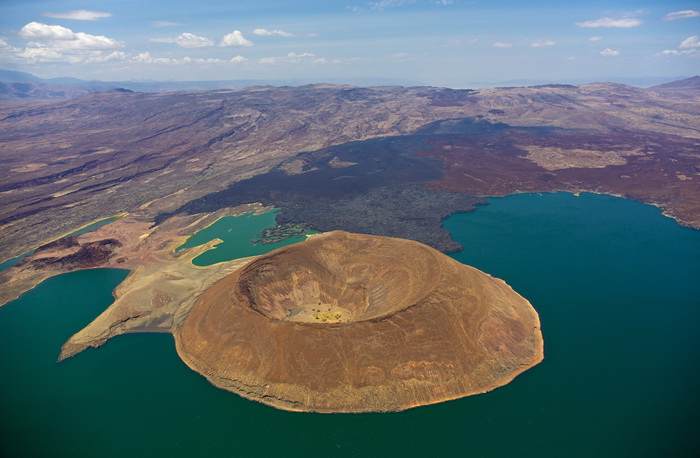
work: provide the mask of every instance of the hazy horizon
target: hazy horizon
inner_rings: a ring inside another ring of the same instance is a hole
[[[157,81],[300,80],[315,82],[361,79],[408,81],[426,85],[456,87],[514,81],[582,83],[597,81],[629,82],[645,80],[666,80],[700,73],[700,12],[693,1],[673,1],[662,4],[649,0],[592,1],[574,5],[548,0],[525,3],[513,1],[492,2],[448,0],[304,1],[291,4],[277,0],[262,0],[254,5],[238,3],[163,1],[147,2],[98,0],[89,2],[59,0],[0,4],[0,67],[47,78],[66,77],[105,81],[151,80]]]

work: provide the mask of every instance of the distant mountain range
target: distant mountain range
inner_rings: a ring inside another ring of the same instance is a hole
[[[197,81],[119,81],[115,82],[94,80],[90,81],[69,77],[63,77],[46,79],[24,72],[0,69],[0,100],[57,100],[75,98],[89,93],[123,89],[140,92],[202,91],[228,89],[239,89],[255,86],[301,86],[319,82],[311,79],[291,79],[269,80],[247,79],[233,80]],[[346,84],[363,87],[392,86],[401,86],[408,87],[425,86],[421,82],[404,79],[364,78],[328,78],[323,83],[336,84]],[[641,77],[637,78],[605,78],[606,81],[642,87],[677,87],[677,80],[687,81],[679,77]],[[465,87],[476,89],[499,87],[519,87],[554,84],[561,84],[561,81],[548,81],[529,79],[520,79],[492,83],[482,82],[465,83]],[[584,84],[590,81],[568,81],[565,83]],[[692,87],[694,83],[691,77],[688,87]]]
[[[204,91],[226,89],[239,89],[256,86],[302,86],[318,82],[310,79],[290,79],[268,80],[249,79],[233,80],[199,81],[154,81],[150,80],[113,82],[96,80],[90,81],[67,77],[44,79],[25,72],[0,69],[0,100],[36,99],[53,100],[71,98],[89,93],[123,89],[139,92]],[[364,87],[377,86],[422,86],[420,82],[405,79],[365,78],[329,78],[323,83],[336,84],[347,84]]]
[[[663,84],[657,85],[652,87],[652,89],[687,89],[700,88],[700,76],[696,76],[684,79],[670,82]]]

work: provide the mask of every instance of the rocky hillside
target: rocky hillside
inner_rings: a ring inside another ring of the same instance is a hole
[[[0,82],[0,100],[5,101],[14,101],[31,99],[38,100],[59,100],[79,97],[87,94],[91,91],[84,89],[67,86],[32,82],[9,82],[11,83]]]
[[[117,91],[95,93],[67,101],[0,104],[0,136],[3,146],[0,171],[0,251],[9,258],[98,218],[139,209],[154,201],[146,210],[151,216],[176,211],[193,200],[227,202],[207,197],[253,177],[282,172],[296,183],[321,175],[319,189],[330,189],[348,177],[366,184],[366,177],[398,170],[415,154],[440,160],[435,173],[444,175],[449,182],[410,180],[396,172],[390,182],[403,186],[417,185],[482,195],[494,195],[493,178],[511,184],[497,189],[502,193],[530,190],[591,190],[626,195],[634,182],[632,197],[659,205],[687,224],[700,227],[699,189],[700,169],[697,146],[700,135],[700,97],[695,89],[659,90],[604,83],[577,86],[557,85],[472,91],[425,87],[360,88],[348,86],[256,87],[240,90],[152,94]],[[287,187],[280,202],[306,198],[327,199],[323,193],[304,194]],[[348,196],[372,192],[373,186],[346,184]],[[551,178],[564,172],[570,175],[562,182]],[[355,175],[353,167],[359,167],[370,175]],[[394,161],[391,167],[384,165],[380,156]],[[530,177],[526,183],[519,179],[526,170]],[[319,170],[343,170],[340,175]]]

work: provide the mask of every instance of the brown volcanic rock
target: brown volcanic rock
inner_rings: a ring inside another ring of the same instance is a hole
[[[427,136],[453,136],[458,143],[470,143],[470,151],[460,157],[461,147],[447,153],[460,163],[477,162],[465,171],[455,173],[447,156],[444,172],[462,177],[468,186],[449,185],[461,191],[470,187],[479,196],[493,196],[492,177],[507,184],[503,192],[566,190],[590,190],[617,194],[655,204],[692,227],[699,227],[697,142],[700,137],[700,96],[693,79],[665,88],[642,89],[607,82],[577,86],[557,85],[472,91],[441,88],[364,88],[325,85],[153,94],[110,91],[58,102],[0,102],[0,139],[3,148],[0,172],[0,261],[13,257],[99,219],[124,212],[147,211],[151,216],[171,212],[192,201],[226,189],[230,185],[266,173],[283,163],[287,174],[300,173],[304,164],[294,159],[299,153],[324,151],[331,146],[346,145],[352,150],[363,140],[399,135],[400,155],[423,149]],[[567,129],[574,148],[550,144],[551,129],[528,143],[515,143],[524,158],[490,172],[493,160],[479,161],[483,155],[501,157],[498,141],[477,142],[478,132],[454,130],[454,122],[475,117],[494,123],[505,123],[536,135],[539,127]],[[532,151],[531,147],[555,148],[556,167],[569,166],[566,186],[551,184],[546,167],[537,170],[542,178],[530,177],[530,160],[553,154],[551,149]],[[344,165],[347,177],[355,177],[350,161],[338,159],[329,165]],[[629,147],[645,155],[629,159],[617,149]],[[600,151],[584,143],[607,143],[610,138],[615,143]],[[425,127],[439,121],[445,129],[429,132]],[[591,157],[605,159],[593,162],[594,169],[585,168]],[[258,200],[223,203],[225,207]],[[425,155],[443,158],[439,150]],[[603,158],[611,150],[617,158]],[[361,182],[373,177],[357,176]],[[669,190],[659,197],[658,189]],[[485,168],[490,176],[478,172]]]
[[[538,315],[529,303],[503,282],[419,243],[400,239],[354,234],[337,231],[268,253],[216,283],[200,297],[183,323],[174,330],[178,353],[189,366],[206,376],[214,385],[283,410],[333,412],[396,411],[489,391],[510,382],[517,375],[543,360],[543,345]]]
[[[391,87],[367,89],[344,86],[307,86],[295,88],[251,88],[240,90],[154,94],[111,91],[91,94],[68,101],[20,103],[0,103],[0,139],[3,149],[0,171],[0,261],[13,257],[95,220],[120,213],[137,211],[150,202],[168,196],[171,207],[154,212],[173,210],[188,201],[225,188],[232,183],[267,171],[300,152],[311,151],[356,140],[411,133],[428,122],[470,114],[463,106],[432,106],[429,97],[416,95],[423,90]]]

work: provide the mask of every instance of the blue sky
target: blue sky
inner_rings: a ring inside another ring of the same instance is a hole
[[[690,76],[700,73],[700,5],[697,1],[589,0],[580,2],[544,0],[375,0],[287,0],[225,1],[157,0],[81,1],[63,0],[0,0],[0,67],[33,73],[43,77],[70,76],[86,79],[117,80],[144,79],[171,80],[252,79],[311,79],[319,82],[332,78],[396,78],[437,86],[465,87],[474,82],[494,82],[522,79],[581,82],[621,78],[668,76]]]

